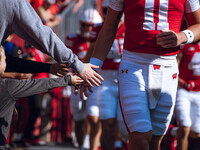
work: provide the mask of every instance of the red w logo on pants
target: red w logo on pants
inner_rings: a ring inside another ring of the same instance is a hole
[[[177,73],[174,73],[172,76],[173,79],[176,79],[177,77]]]
[[[159,70],[160,69],[160,65],[153,65],[154,70],[158,69]]]

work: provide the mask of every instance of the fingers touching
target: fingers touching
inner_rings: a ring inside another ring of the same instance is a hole
[[[89,85],[89,86],[93,87],[93,84],[97,86],[100,86],[101,85],[101,81],[105,81],[104,80],[101,76],[102,75],[100,75],[95,71],[93,70],[99,68],[98,66],[93,65],[89,63],[86,63],[84,68],[82,72],[79,74]]]
[[[69,71],[65,64],[55,63],[53,65],[52,63],[50,69],[50,73],[51,73],[60,77],[61,77],[67,74],[68,72],[69,74]]]

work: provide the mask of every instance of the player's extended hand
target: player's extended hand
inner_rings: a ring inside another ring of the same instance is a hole
[[[94,69],[100,68],[98,67],[100,66],[93,65],[89,63],[85,63],[85,64],[84,68],[80,74],[79,74],[81,78],[82,78],[86,81],[89,86],[93,87],[93,84],[97,86],[101,85],[101,81],[105,81],[104,80],[98,73],[93,70]]]
[[[80,90],[80,97],[83,101],[86,95],[87,98],[88,96],[88,95],[87,91],[90,90],[88,91],[92,93],[93,92],[92,87],[90,87],[86,82],[84,83],[80,86],[75,86],[75,92],[74,90],[76,96],[78,94],[78,90]]]
[[[60,77],[61,77],[67,74],[68,73],[69,73],[68,69],[65,64],[55,63],[53,65],[52,63],[50,69],[50,73],[51,73]]]
[[[181,32],[180,33],[176,33],[173,31],[165,30],[161,30],[161,33],[160,33],[156,36],[157,40],[157,45],[159,45],[164,48],[172,48],[180,45],[183,41],[183,37],[181,37],[185,34]]]

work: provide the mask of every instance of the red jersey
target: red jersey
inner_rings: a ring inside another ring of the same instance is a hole
[[[117,32],[117,34],[114,41],[110,51],[109,50],[109,55],[108,53],[107,57],[104,62],[102,67],[101,67],[102,69],[111,70],[118,70],[120,60],[122,53],[124,41],[125,33],[125,26],[123,23],[119,28]],[[97,26],[96,24],[91,32],[90,37],[90,41],[92,42],[96,41],[98,35],[101,29],[103,24],[97,24]]]
[[[124,45],[124,49],[130,51],[142,53],[146,53],[160,55],[176,55],[179,51],[179,47],[173,48],[163,48],[156,44],[156,35],[160,33],[162,29],[163,30],[171,30],[175,32],[179,32],[182,20],[182,17],[184,13],[186,0],[110,0],[109,8],[110,7],[115,10],[120,11],[124,11],[125,17],[125,24],[126,28]],[[194,11],[196,10],[191,10]]]
[[[199,43],[187,44],[184,45],[183,49],[181,49],[182,55],[183,53],[179,67],[179,73],[180,71],[179,77],[183,79],[187,82],[190,80],[194,81],[196,86],[195,85],[194,91],[200,91],[200,86],[198,86],[196,85],[200,85],[200,41]]]
[[[85,41],[83,37],[82,37],[78,34],[69,34],[71,35],[67,36],[65,43],[66,47],[70,48],[73,52],[74,53],[77,55],[80,60],[83,60],[86,55],[87,51],[89,47],[89,43],[86,41]]]

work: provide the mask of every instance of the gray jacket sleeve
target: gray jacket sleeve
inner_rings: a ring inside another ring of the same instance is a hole
[[[60,78],[45,78],[39,79],[25,80],[7,79],[6,82],[7,82],[6,84],[8,88],[8,93],[16,100],[22,97],[25,97],[46,92],[54,88],[60,87],[64,87],[70,85],[71,85],[71,77],[72,76],[68,75]]]
[[[43,24],[41,20],[35,11],[32,7],[27,0],[6,0],[9,1],[15,1],[14,8],[13,18],[12,29],[16,34],[43,52],[51,56],[57,61],[61,63],[65,63],[67,66],[72,68],[78,73],[79,73],[83,70],[84,66],[84,65],[72,51],[64,45],[64,44],[56,35],[52,30],[52,29],[44,25]]]

